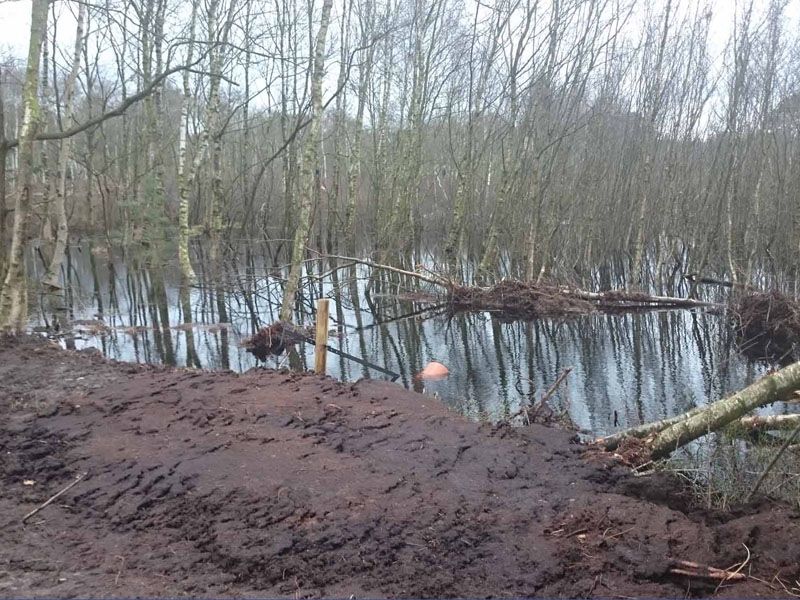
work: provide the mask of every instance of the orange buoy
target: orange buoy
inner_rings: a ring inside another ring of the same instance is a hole
[[[445,378],[449,375],[449,371],[446,366],[436,361],[432,361],[426,365],[424,369],[418,374],[418,377],[423,380],[437,380]]]

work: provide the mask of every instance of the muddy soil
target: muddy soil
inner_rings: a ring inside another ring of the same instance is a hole
[[[621,465],[585,452],[568,432],[538,426],[516,429],[471,423],[430,399],[389,383],[364,381],[351,386],[315,376],[257,370],[241,375],[113,363],[92,352],[68,352],[33,338],[0,340],[0,592],[1,596],[223,596],[342,597],[655,596],[716,595],[727,597],[786,596],[800,576],[800,515],[788,507],[763,500],[728,515],[692,509],[686,495],[669,478],[631,477]],[[748,581],[727,585],[669,574],[672,559],[680,558],[727,569],[747,558]],[[23,524],[21,517],[85,472],[84,480]]]

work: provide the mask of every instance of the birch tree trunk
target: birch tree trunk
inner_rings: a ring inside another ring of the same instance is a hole
[[[676,449],[710,432],[718,430],[755,409],[779,401],[790,399],[800,387],[800,361],[765,377],[730,397],[717,401],[690,417],[680,421],[658,433],[650,445],[653,458],[663,458]]]
[[[211,136],[209,140],[211,169],[211,216],[210,220],[212,273],[215,279],[219,274],[219,250],[223,226],[222,219],[223,188],[222,171],[222,141],[223,129],[220,117],[220,108],[221,104],[220,93],[223,65],[225,57],[224,50],[227,45],[237,6],[236,0],[231,0],[225,21],[220,23],[219,16],[216,12],[219,6],[219,0],[212,1],[214,22],[212,26],[212,12],[209,8],[209,33],[213,35],[210,41],[213,45],[210,56],[210,83],[208,121]]]
[[[39,77],[39,61],[43,37],[46,28],[49,0],[32,0],[30,37],[26,73],[23,88],[23,116],[19,139],[18,164],[16,183],[14,220],[11,247],[6,274],[0,294],[0,331],[18,331],[24,329],[27,318],[27,285],[24,256],[32,194],[34,140],[41,124],[41,115],[37,92]]]
[[[291,266],[283,297],[280,315],[281,321],[291,321],[295,299],[303,266],[303,260],[311,226],[312,204],[314,197],[315,170],[317,166],[323,112],[322,101],[322,82],[324,75],[325,49],[327,34],[333,0],[323,0],[321,19],[314,47],[314,57],[311,81],[311,119],[303,153],[299,160],[299,198],[300,202],[299,218],[293,244]]]
[[[68,222],[66,210],[67,176],[68,162],[71,156],[71,137],[62,139],[59,155],[59,161],[57,170],[58,184],[55,202],[55,213],[57,221],[56,243],[48,269],[42,280],[44,285],[57,289],[61,287],[59,281],[59,273],[64,259],[68,238]],[[84,37],[84,20],[87,6],[81,2],[78,9],[76,33],[71,69],[65,82],[64,95],[64,121],[67,127],[71,126],[73,120],[75,88],[79,68]]]
[[[191,263],[189,253],[189,194],[191,182],[197,169],[193,168],[187,173],[187,143],[189,123],[189,107],[191,99],[190,78],[190,73],[188,69],[183,72],[182,79],[182,86],[183,94],[181,104],[181,111],[178,156],[178,174],[179,204],[178,225],[179,233],[178,250],[180,267],[183,278],[187,281],[194,281],[196,276]],[[192,64],[199,0],[193,0],[186,64]],[[197,150],[197,158],[202,158],[204,147]],[[197,159],[193,165],[200,165]]]
[[[372,72],[375,51],[373,43],[366,50],[366,56],[359,68],[359,77],[356,116],[354,126],[353,139],[350,150],[350,159],[348,177],[347,199],[345,216],[346,236],[348,240],[348,249],[351,254],[356,254],[355,233],[355,221],[356,201],[361,174],[361,148],[363,141],[363,130],[364,114],[368,96],[368,87]],[[365,13],[362,17],[362,25],[361,46],[366,47],[374,25],[373,0],[366,0],[365,5]]]
[[[2,80],[3,72],[0,68],[0,279],[4,278],[5,274],[6,252],[6,220],[8,211],[6,201],[6,173],[7,145],[5,131],[5,109],[2,85]]]

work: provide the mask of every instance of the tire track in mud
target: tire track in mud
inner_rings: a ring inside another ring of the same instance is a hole
[[[0,348],[0,450],[13,458],[2,466],[0,553],[0,595],[130,595],[439,596],[624,594],[629,595],[673,595],[685,593],[686,582],[667,577],[667,554],[725,566],[734,563],[740,536],[754,553],[753,568],[764,574],[774,569],[797,574],[799,522],[786,507],[768,506],[727,517],[694,511],[650,481],[647,490],[614,465],[586,459],[568,433],[535,426],[520,430],[468,422],[394,385],[370,381],[348,386],[312,376],[259,371],[238,375],[115,364],[91,354],[63,352],[23,338]],[[73,491],[23,527],[16,518],[62,487],[76,472],[89,473]],[[44,364],[52,364],[61,380],[42,380]],[[737,587],[761,595],[765,588]],[[35,486],[22,485],[27,477],[38,479]]]

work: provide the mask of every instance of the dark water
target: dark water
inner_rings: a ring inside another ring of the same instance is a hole
[[[397,299],[396,292],[410,293],[411,282],[384,288],[367,285],[368,269],[331,271],[328,265],[320,281],[304,290],[297,321],[313,322],[311,308],[319,295],[331,298],[332,327],[339,332],[329,344],[399,374],[398,385],[413,386],[413,377],[430,359],[445,363],[452,373],[446,380],[428,383],[424,389],[470,417],[494,420],[506,417],[543,393],[567,366],[573,370],[552,401],[555,406],[568,410],[576,425],[597,435],[668,416],[718,398],[755,380],[767,367],[746,360],[736,351],[730,330],[722,317],[699,311],[668,311],[503,323],[486,312],[446,316],[432,304]],[[229,268],[220,287],[198,285],[181,293],[178,274],[171,268],[153,269],[91,253],[87,247],[72,250],[66,294],[56,297],[41,297],[31,327],[40,327],[56,318],[66,327],[71,321],[75,335],[61,340],[77,348],[96,347],[109,357],[120,360],[241,371],[257,367],[257,361],[239,345],[243,338],[277,318],[280,296],[279,281],[256,268],[238,268],[235,277]],[[331,376],[351,382],[362,377],[385,378],[383,373],[331,353],[327,366]],[[313,367],[313,346],[304,344],[297,347],[301,369]],[[106,327],[100,332],[95,324],[79,322],[101,320]],[[284,358],[268,362],[269,367],[289,363]]]

